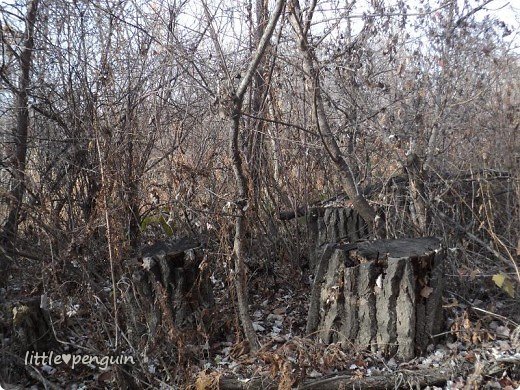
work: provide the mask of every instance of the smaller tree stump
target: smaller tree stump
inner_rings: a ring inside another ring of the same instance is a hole
[[[308,219],[308,226],[311,245],[310,267],[314,270],[318,264],[325,246],[329,243],[337,243],[341,241],[353,242],[368,237],[368,226],[358,213],[350,205],[340,205],[313,209],[309,212]]]
[[[198,327],[204,329],[204,322],[209,320],[209,311],[214,305],[213,293],[210,279],[210,275],[201,245],[198,241],[187,237],[182,239],[160,242],[142,250],[142,256],[129,268],[132,273],[132,286],[125,295],[127,302],[127,315],[130,322],[130,327],[129,331],[141,339],[142,335],[148,335],[148,341],[154,341],[157,332],[161,329],[170,337],[184,337],[182,331],[191,330],[190,335],[194,334]]]
[[[383,351],[386,356],[396,356],[404,360],[408,360],[423,352],[431,341],[430,336],[440,332],[443,325],[443,316],[441,302],[443,287],[443,264],[445,253],[438,238],[417,238],[411,239],[369,241],[349,245],[332,244],[327,246],[318,265],[312,292],[307,324],[307,333],[315,333],[325,343],[339,342],[374,351]]]
[[[47,351],[54,346],[56,341],[52,330],[50,314],[44,306],[45,299],[40,296],[36,296],[9,302],[3,302],[0,306],[0,333],[6,335],[10,340],[10,349],[21,357],[27,351],[36,351],[40,352]]]

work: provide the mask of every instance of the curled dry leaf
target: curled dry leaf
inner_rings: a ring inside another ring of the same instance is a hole
[[[426,286],[422,288],[421,293],[420,293],[422,297],[427,298],[430,296],[433,291],[433,288],[429,287],[430,286]]]

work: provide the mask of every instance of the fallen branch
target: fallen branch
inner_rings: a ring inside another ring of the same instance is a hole
[[[396,389],[401,388],[410,388],[430,386],[444,386],[450,379],[460,376],[466,377],[474,367],[466,362],[458,362],[458,364],[454,364],[450,361],[439,367],[427,368],[414,370],[408,369],[402,369],[392,372],[376,375],[359,377],[358,373],[344,373],[317,379],[306,380],[296,388],[303,390],[328,390],[346,388],[356,388],[385,389],[392,388]],[[230,378],[221,378],[219,382],[219,388],[222,390],[263,389],[278,389],[278,383],[271,378],[259,377],[247,381]]]

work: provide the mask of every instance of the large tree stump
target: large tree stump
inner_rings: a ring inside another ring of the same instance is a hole
[[[419,238],[413,239],[367,241],[355,244],[329,244],[321,257],[317,270],[313,287],[307,325],[307,332],[316,334],[324,343],[341,342],[346,345],[383,351],[386,355],[397,356],[402,359],[407,360],[424,351],[431,340],[430,336],[440,332],[443,324],[443,316],[441,302],[443,287],[443,262],[445,253],[438,238]]]
[[[213,307],[214,301],[209,272],[200,243],[190,238],[184,238],[180,240],[160,242],[142,250],[143,255],[131,266],[132,274],[132,288],[126,292],[125,297],[128,303],[127,315],[130,321],[129,333],[133,333],[143,342],[142,335],[148,335],[146,341],[153,341],[161,329],[168,336],[175,338],[182,337],[184,332],[190,330],[204,329],[205,322],[209,320],[209,310]]]

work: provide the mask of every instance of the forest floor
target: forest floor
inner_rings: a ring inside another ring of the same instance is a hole
[[[250,354],[245,343],[235,343],[234,338],[216,345],[214,357],[206,362],[197,380],[199,385],[213,383],[218,377],[223,388],[247,388],[248,384],[254,388],[261,388],[260,383],[272,388],[289,389],[294,387],[307,388],[392,388],[401,386],[405,388],[415,385],[454,389],[485,388],[520,389],[520,327],[506,317],[486,309],[498,310],[508,315],[518,307],[518,302],[507,300],[501,293],[499,302],[485,302],[478,300],[471,302],[460,302],[464,297],[456,297],[448,290],[444,305],[446,320],[446,332],[435,337],[436,344],[430,345],[426,354],[408,362],[404,362],[367,351],[356,350],[355,346],[344,347],[338,343],[326,345],[305,334],[311,279],[309,275],[289,275],[295,270],[285,270],[286,277],[275,281],[268,277],[258,276],[258,286],[251,298],[253,324],[260,338],[262,349],[255,355]]]
[[[143,369],[142,378],[153,378],[145,388],[185,388],[189,384],[198,389],[295,388],[312,389],[361,388],[409,388],[414,386],[453,389],[520,389],[520,328],[514,321],[519,315],[510,311],[519,306],[516,300],[509,300],[499,291],[496,296],[487,296],[488,301],[478,300],[468,301],[452,292],[448,285],[444,304],[447,332],[437,336],[425,355],[408,362],[402,362],[394,358],[337,344],[324,345],[305,334],[305,328],[311,277],[293,267],[275,268],[274,273],[253,275],[249,282],[252,321],[262,346],[258,353],[252,355],[245,340],[239,338],[234,305],[225,281],[214,278],[217,313],[221,320],[220,335],[210,344],[193,347],[192,355],[197,357],[184,363],[182,375],[174,361],[168,361],[170,355],[157,353],[154,358],[132,370],[133,375]],[[93,364],[73,367],[67,364],[23,365],[23,356],[14,357],[10,345],[13,338],[12,313],[2,310],[1,316],[3,369],[1,379],[20,388],[41,388],[94,389],[113,388],[117,380],[117,368],[102,369]],[[60,341],[59,353],[82,354],[92,350],[92,340],[100,336],[91,333],[98,327],[93,322],[100,320],[90,312],[69,306],[66,313],[55,319],[54,329]],[[10,282],[13,287],[6,292],[5,303],[25,300],[43,293],[35,262],[27,260],[17,266]],[[183,385],[179,381],[179,375],[183,377]]]

